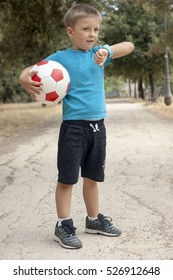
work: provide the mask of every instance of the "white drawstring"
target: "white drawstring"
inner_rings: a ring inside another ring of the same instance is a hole
[[[95,132],[99,131],[98,124],[96,123],[94,128],[94,125],[90,123],[90,127],[92,127],[93,131],[94,132]]]

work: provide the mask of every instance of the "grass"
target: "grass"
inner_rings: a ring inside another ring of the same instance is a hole
[[[18,134],[19,135],[21,135],[27,132],[37,128],[38,125],[42,125],[47,122],[51,119],[55,119],[56,118],[59,113],[60,115],[61,106],[59,105],[54,105],[43,107],[42,107],[40,103],[34,102],[33,103],[19,104],[0,104],[0,139],[1,141],[6,138],[13,137]]]
[[[166,118],[169,119],[173,119],[173,103],[170,105],[166,106],[164,102],[164,98],[162,97],[161,97],[156,101],[158,102],[152,102],[154,103],[148,102],[145,103],[145,104],[149,109],[150,110],[154,113],[161,115]]]
[[[9,142],[17,136],[18,138],[22,136],[27,137],[28,133],[32,133],[32,135],[37,134],[40,132],[39,128],[43,128],[52,124],[56,126],[58,116],[60,116],[61,112],[61,104],[43,107],[37,101],[32,103],[20,104],[0,104],[0,139],[1,149],[3,149],[3,143]],[[161,115],[169,119],[173,119],[173,104],[167,107],[164,103],[164,99],[160,98],[157,102],[151,103],[139,100],[131,99],[130,98],[129,102],[139,102],[145,105],[148,109],[154,113]]]

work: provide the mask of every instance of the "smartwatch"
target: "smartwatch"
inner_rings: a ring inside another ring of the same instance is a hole
[[[102,48],[107,50],[108,52],[108,58],[112,58],[113,54],[112,50],[109,45],[105,44],[107,45],[103,45]]]

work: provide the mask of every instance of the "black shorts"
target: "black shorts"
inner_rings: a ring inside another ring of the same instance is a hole
[[[79,171],[81,167],[81,176],[87,178],[100,182],[104,182],[104,174],[106,151],[106,132],[104,122],[104,120],[94,121],[82,121],[64,121],[61,125],[58,146],[57,166],[58,170],[58,182],[65,184],[73,184],[77,183],[79,175]]]

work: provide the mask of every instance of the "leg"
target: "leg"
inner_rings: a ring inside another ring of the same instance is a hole
[[[91,233],[97,234],[97,233],[108,236],[118,236],[121,234],[121,230],[120,230],[115,226],[112,223],[112,219],[103,215],[99,213],[99,198],[98,187],[97,182],[86,178],[84,178],[83,187],[83,195],[86,206],[88,217],[86,217],[86,223],[85,232],[93,234]],[[91,218],[89,217],[93,218],[95,219],[89,219]]]
[[[70,213],[71,201],[72,191],[73,185],[69,185],[63,184],[58,182],[57,184],[55,196],[57,212],[58,218],[65,218],[70,217]]]
[[[84,178],[83,181],[83,196],[85,203],[88,216],[93,217],[97,217],[97,216],[99,212],[99,199],[98,186],[96,181],[86,178]]]
[[[81,151],[80,145],[77,146],[76,143],[80,142],[79,139],[81,139],[80,129],[73,131],[73,127],[70,127],[70,123],[63,122],[61,126],[58,144],[57,169],[58,167],[58,181],[55,196],[58,219],[58,221],[55,227],[55,240],[59,242],[63,247],[71,249],[77,249],[82,247],[82,243],[76,235],[76,229],[73,225],[73,221],[70,217],[71,202],[73,183],[77,183],[79,172],[80,158],[79,158]]]
[[[78,237],[76,235],[76,229],[73,225],[73,221],[70,217],[71,198],[72,194],[72,189],[73,185],[64,184],[60,183],[57,183],[56,192],[55,197],[57,210],[58,218],[64,220],[61,220],[61,225],[58,221],[56,225],[54,235],[55,233],[55,240],[59,242],[60,243],[62,247],[70,249],[77,249],[82,247],[82,243]]]

